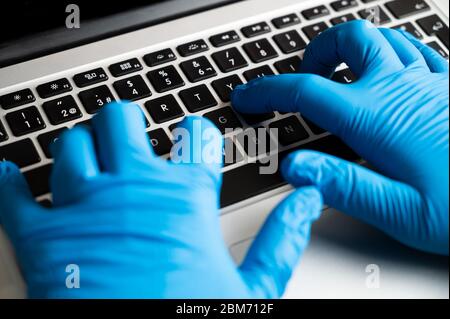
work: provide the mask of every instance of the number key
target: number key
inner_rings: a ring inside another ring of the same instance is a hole
[[[43,103],[43,108],[46,114],[50,121],[53,125],[57,125],[63,123],[79,118],[83,115],[82,114],[73,97],[71,96],[67,96]]]
[[[32,106],[27,108],[7,114],[5,118],[8,123],[11,130],[15,136],[20,136],[36,131],[40,130],[45,128],[46,126],[38,110],[35,106]]]
[[[197,82],[217,75],[215,70],[206,57],[203,56],[198,58],[183,62],[180,65],[183,71],[191,82]]]
[[[132,77],[115,82],[113,85],[121,99],[133,101],[147,97],[151,95],[151,93],[149,89],[140,75],[137,75]]]
[[[274,39],[277,44],[284,53],[290,53],[304,49],[306,46],[306,44],[297,31],[293,30],[288,32],[287,32],[274,36]]]
[[[83,91],[79,93],[79,97],[84,107],[89,114],[95,114],[99,109],[115,100],[110,90],[106,85],[103,85],[98,87]]]
[[[243,46],[245,50],[253,62],[257,63],[261,62],[277,57],[278,55],[273,47],[269,42],[267,39],[263,39],[261,40],[260,40],[248,43]]]
[[[226,50],[218,52],[212,55],[213,58],[223,73],[230,72],[244,67],[248,65],[247,61],[245,59],[242,55],[237,48],[231,48]]]
[[[183,80],[179,74],[176,70],[174,66],[170,65],[169,66],[149,72],[147,76],[157,92],[162,93],[182,86],[185,84]]]

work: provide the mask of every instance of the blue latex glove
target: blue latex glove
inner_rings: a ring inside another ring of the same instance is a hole
[[[113,104],[103,109],[92,121],[93,131],[80,125],[64,133],[52,148],[55,159],[51,182],[55,208],[46,209],[37,204],[30,193],[23,177],[15,165],[6,162],[0,164],[0,220],[12,242],[27,284],[30,297],[84,298],[107,297],[182,298],[235,298],[278,297],[283,293],[286,284],[309,238],[310,224],[319,216],[322,205],[320,193],[313,187],[307,187],[296,191],[277,207],[269,218],[240,268],[234,264],[222,237],[219,219],[219,194],[221,182],[222,135],[209,121],[194,117],[185,119],[179,126],[191,132],[188,138],[180,139],[182,147],[173,157],[183,161],[178,164],[158,158],[154,154],[146,134],[142,113],[137,105]],[[71,264],[78,264],[80,272],[80,289],[66,289],[66,267]]]
[[[429,252],[449,255],[449,86],[448,63],[437,53],[408,34],[389,29],[378,29],[366,21],[354,21],[328,30],[320,35],[307,47],[301,69],[302,74],[284,75],[264,78],[237,88],[232,96],[233,105],[239,111],[245,113],[269,112],[276,109],[285,112],[299,112],[323,128],[338,136],[374,167],[376,172],[336,158],[310,151],[301,151],[291,154],[281,166],[286,179],[295,186],[313,185],[319,188],[326,204],[377,227],[406,245]],[[341,62],[346,62],[358,79],[355,83],[348,85],[333,82],[328,79]]]

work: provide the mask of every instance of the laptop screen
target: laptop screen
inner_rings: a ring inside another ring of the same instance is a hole
[[[0,60],[0,67],[13,64],[105,38],[163,22],[197,12],[239,1],[241,0],[135,0],[115,1],[77,0],[6,0],[0,7]]]

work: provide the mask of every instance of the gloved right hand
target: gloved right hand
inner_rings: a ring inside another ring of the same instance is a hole
[[[436,52],[407,33],[389,29],[379,29],[367,21],[355,21],[337,26],[322,33],[307,47],[300,73],[262,78],[236,88],[232,96],[233,105],[239,111],[245,113],[263,113],[275,110],[286,112],[299,112],[320,126],[338,136],[370,163],[378,172],[330,156],[309,151],[301,151],[291,154],[282,165],[284,177],[295,186],[314,185],[321,190],[326,204],[375,226],[405,244],[425,251],[449,255],[449,87],[448,62]],[[332,82],[329,78],[341,62],[346,63],[359,79],[354,83],[349,85]]]

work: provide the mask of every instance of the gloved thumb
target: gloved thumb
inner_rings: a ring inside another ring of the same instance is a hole
[[[240,268],[241,274],[254,298],[277,298],[281,297],[296,265],[309,241],[311,225],[319,216],[322,209],[322,202],[321,195],[315,187],[304,187],[295,191],[276,207],[268,218],[254,242]]]
[[[24,177],[17,166],[10,162],[0,162],[0,223],[8,234],[13,243],[18,236],[20,236],[22,230],[27,228],[27,225],[32,224],[35,219],[37,212],[43,209],[35,200],[32,195],[28,185]]]
[[[359,165],[331,156],[312,151],[298,151],[289,155],[282,164],[281,170],[286,180],[293,185],[297,187],[312,185],[318,188],[323,196],[325,204],[376,227],[405,244],[419,249],[431,251],[426,239],[417,243],[418,230],[421,223],[426,228],[425,207],[421,194],[414,188],[406,184],[388,178]],[[441,249],[439,246],[432,249]]]

